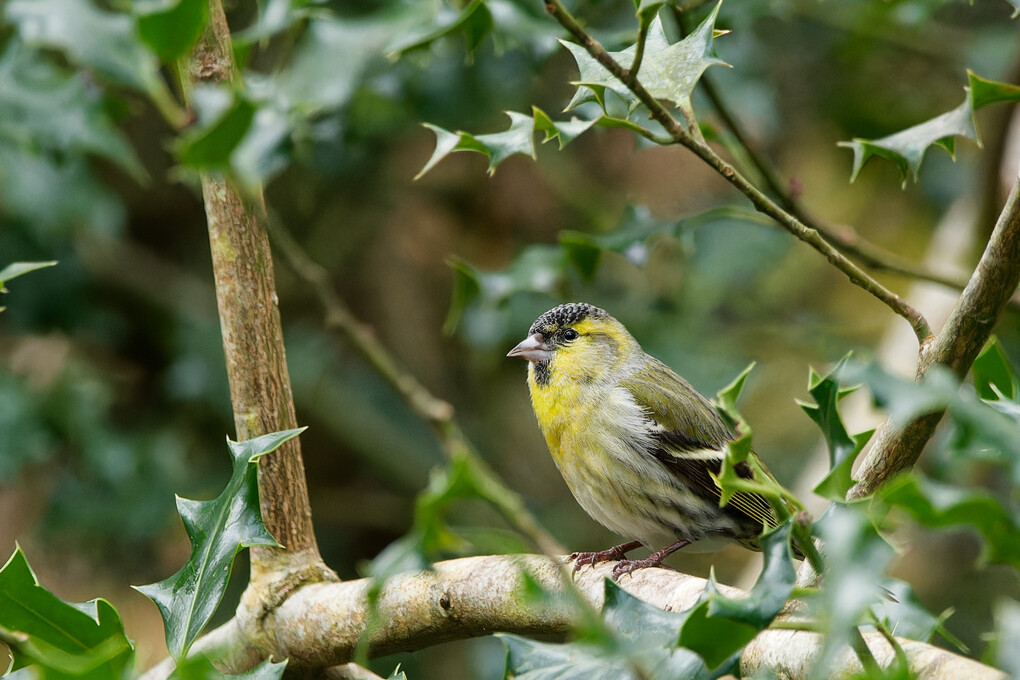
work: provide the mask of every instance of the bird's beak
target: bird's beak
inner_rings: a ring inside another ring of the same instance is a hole
[[[537,363],[548,360],[551,356],[552,352],[552,348],[544,342],[544,338],[541,333],[536,333],[531,335],[514,347],[507,355],[509,357],[519,357]]]

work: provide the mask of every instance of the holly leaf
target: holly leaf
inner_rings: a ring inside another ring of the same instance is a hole
[[[809,380],[809,392],[817,403],[813,404],[799,402],[800,406],[822,431],[829,451],[830,470],[814,489],[815,493],[833,501],[842,501],[854,483],[851,473],[855,460],[874,432],[874,430],[862,432],[852,436],[847,432],[838,410],[838,401],[857,388],[841,389],[836,375],[846,364],[849,354],[831,371],[823,379],[811,368]]]
[[[704,71],[712,65],[728,65],[716,56],[714,42],[716,36],[715,21],[722,3],[718,3],[702,23],[689,35],[677,43],[670,44],[657,16],[652,21],[646,39],[643,59],[638,77],[648,92],[657,99],[670,101],[678,108],[691,108],[690,100],[693,90]],[[571,83],[579,88],[565,110],[574,108],[582,103],[594,100],[606,111],[605,90],[610,90],[628,103],[631,111],[639,105],[636,95],[600,63],[581,45],[560,40],[572,55],[579,69],[579,78]],[[637,48],[636,44],[618,52],[609,53],[626,70],[633,63]]]
[[[61,678],[73,675],[91,680],[122,680],[133,659],[134,647],[125,634],[120,616],[108,601],[100,599],[80,604],[64,602],[40,585],[20,547],[16,547],[14,553],[0,571],[0,640],[10,648],[13,658],[12,671],[32,666],[44,678]]]
[[[257,460],[302,432],[304,427],[265,435],[241,442],[227,440],[233,462],[233,472],[225,488],[215,500],[199,501],[177,498],[177,506],[192,545],[191,558],[177,573],[161,582],[134,587],[157,605],[163,618],[168,649],[175,659],[181,659],[213,615],[225,591],[234,557],[241,548],[255,545],[278,546],[276,540],[268,533],[261,517],[257,476]]]
[[[155,98],[160,97],[165,87],[158,75],[158,64],[156,58],[139,39],[134,19],[130,14],[102,11],[88,0],[9,0],[4,11],[5,19],[15,25],[21,38],[26,44],[59,50],[78,66],[92,70],[109,81],[146,93]]]
[[[839,146],[852,149],[854,155],[851,182],[855,180],[868,160],[874,156],[879,156],[891,161],[898,167],[904,188],[909,178],[917,180],[920,167],[929,147],[936,146],[943,148],[955,159],[955,145],[957,136],[969,139],[980,145],[980,138],[974,115],[979,108],[994,103],[1020,101],[1020,87],[988,80],[968,71],[968,84],[964,101],[954,109],[922,123],[880,139],[873,140],[858,138],[845,142],[839,142]]]

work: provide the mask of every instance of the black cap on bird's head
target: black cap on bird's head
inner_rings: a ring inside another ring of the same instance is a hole
[[[559,328],[575,324],[587,318],[601,319],[608,318],[608,313],[602,309],[586,303],[566,303],[558,306],[544,313],[534,322],[529,330],[529,335],[546,332],[547,328],[554,327]]]

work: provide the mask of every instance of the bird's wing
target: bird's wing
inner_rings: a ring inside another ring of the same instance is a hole
[[[734,436],[709,402],[671,369],[654,359],[642,371],[621,381],[620,385],[628,390],[650,419],[650,432],[653,445],[649,452],[669,470],[689,483],[690,489],[718,504],[723,490],[712,476],[720,473],[723,457],[723,448]],[[764,497],[754,493],[738,492],[732,498],[727,508],[760,526],[774,526],[778,523],[775,511]],[[735,472],[742,478],[753,479],[754,474],[746,461],[735,465]]]

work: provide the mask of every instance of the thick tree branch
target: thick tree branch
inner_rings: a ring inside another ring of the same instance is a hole
[[[681,125],[664,106],[647,91],[641,82],[610,55],[600,43],[587,33],[559,0],[547,0],[545,4],[547,11],[578,40],[590,55],[633,92],[635,96],[649,111],[652,118],[662,125],[674,142],[687,148],[700,158],[749,199],[756,209],[769,217],[797,238],[809,245],[822,255],[854,284],[866,291],[909,322],[922,346],[931,338],[931,330],[925,318],[902,298],[886,288],[845,256],[818,232],[781,207],[756,187],[705,143]]]
[[[297,427],[280,321],[272,261],[266,229],[266,212],[262,195],[245,198],[228,179],[203,172],[201,179],[206,211],[221,328],[238,440]],[[330,578],[331,572],[322,565],[313,531],[299,440],[291,439],[273,455],[261,458],[259,469],[262,514],[268,529],[290,553],[287,563],[308,578],[316,571],[322,578]],[[190,84],[232,82],[237,79],[229,30],[220,0],[210,0],[210,23],[203,38],[197,43],[189,68]],[[252,581],[273,570],[282,551],[265,547],[252,549]],[[294,565],[295,555],[303,555],[306,566]]]
[[[935,364],[947,366],[961,379],[966,376],[979,352],[988,340],[1001,314],[1020,283],[1020,175],[1013,186],[975,271],[946,323],[934,341],[924,348],[917,370],[918,380]],[[858,483],[848,494],[848,498],[859,498],[869,495],[890,477],[913,466],[944,414],[940,411],[901,425],[887,421],[876,436],[875,442],[857,472]]]
[[[380,626],[366,634],[368,580],[303,586],[276,609],[265,614],[264,624],[274,645],[268,652],[279,658],[288,657],[295,668],[319,668],[349,662],[361,636],[368,634],[371,655],[384,655],[499,631],[564,638],[570,633],[579,605],[566,593],[562,577],[563,561],[535,555],[472,557],[437,563],[433,571],[411,572],[389,579],[378,600]],[[760,670],[776,677],[807,678],[820,645],[821,635],[803,630],[771,629],[763,632],[746,647],[740,665],[746,677]],[[621,585],[633,595],[663,609],[679,611],[693,606],[704,591],[706,580],[655,567],[622,578]],[[968,678],[1005,679],[1002,672],[930,645],[901,639],[913,678]],[[604,579],[610,574],[613,562],[574,573],[574,580],[584,598],[598,609],[603,605]],[[893,650],[880,633],[868,632],[863,635],[873,657],[884,667],[893,660]],[[838,660],[828,677],[842,677],[862,670],[856,656],[849,649]],[[525,595],[523,570],[553,596],[538,601]],[[163,680],[166,669],[153,670],[143,680]],[[721,587],[731,597],[740,596],[739,590]]]

